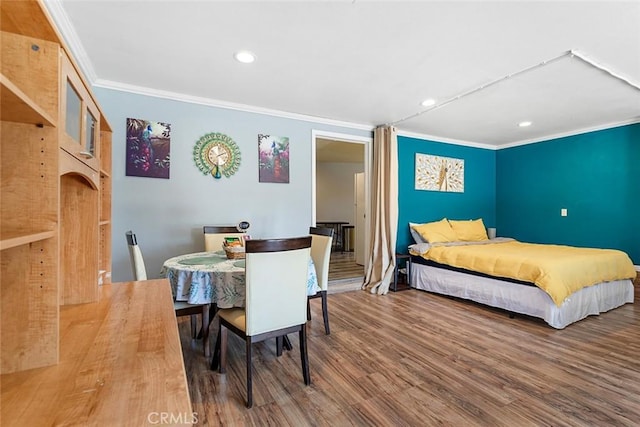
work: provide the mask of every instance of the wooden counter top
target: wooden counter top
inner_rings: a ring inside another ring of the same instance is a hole
[[[100,301],[93,303],[60,307],[60,364],[0,376],[2,426],[80,425],[94,426],[190,425],[194,419],[187,386],[183,359],[170,286],[166,278],[141,282],[124,282],[101,286]]]

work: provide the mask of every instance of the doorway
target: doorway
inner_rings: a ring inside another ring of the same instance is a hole
[[[354,289],[358,289],[362,283],[368,257],[364,252],[368,244],[368,223],[369,189],[371,138],[321,131],[312,131],[312,223],[343,223],[339,229],[343,231],[334,237],[337,244],[332,252],[329,275],[330,290],[352,283]],[[358,184],[358,173],[361,191],[359,202],[356,196]],[[361,264],[356,264],[357,257]],[[359,219],[358,214],[364,217]]]

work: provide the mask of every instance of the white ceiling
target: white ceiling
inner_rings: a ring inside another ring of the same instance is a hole
[[[640,121],[640,1],[410,1],[291,1],[287,2],[205,1],[174,1],[44,0],[89,79],[96,85],[217,105],[281,115],[369,129],[380,124],[395,124],[401,134],[486,147],[504,147],[585,131]],[[243,48],[255,52],[257,61],[249,65],[234,61],[233,53]],[[429,97],[438,101],[429,111],[419,103]],[[532,127],[518,128],[518,122],[532,120]]]

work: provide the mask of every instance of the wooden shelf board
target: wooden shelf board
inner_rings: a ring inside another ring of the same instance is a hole
[[[54,237],[56,233],[55,231],[40,231],[42,232],[22,233],[3,233],[2,237],[0,240],[0,250],[3,250],[43,240]]]
[[[0,73],[0,96],[1,102],[0,109],[2,121],[7,121],[23,123],[28,123],[38,125],[55,126],[54,121],[47,113],[34,102],[12,82],[5,76]]]

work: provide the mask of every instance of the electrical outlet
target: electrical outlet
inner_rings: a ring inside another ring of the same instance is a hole
[[[566,208],[562,208],[561,211],[561,215],[562,217],[566,217],[568,214],[568,212]]]

